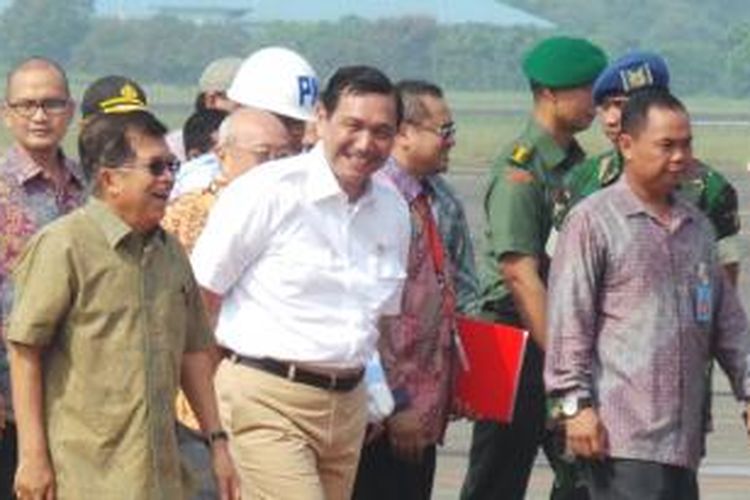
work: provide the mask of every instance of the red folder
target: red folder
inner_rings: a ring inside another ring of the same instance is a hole
[[[461,344],[458,349],[462,359],[457,389],[457,396],[463,405],[481,418],[507,423],[512,421],[518,387],[528,335],[527,331],[507,325],[487,322],[473,318],[458,317],[458,328]]]

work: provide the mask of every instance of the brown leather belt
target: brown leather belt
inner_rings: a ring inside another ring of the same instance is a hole
[[[364,368],[352,376],[338,376],[334,374],[322,374],[305,369],[294,363],[281,361],[271,358],[259,358],[244,356],[234,353],[230,353],[228,359],[233,362],[258,369],[289,380],[327,390],[338,392],[347,392],[355,388],[362,380],[364,373]]]

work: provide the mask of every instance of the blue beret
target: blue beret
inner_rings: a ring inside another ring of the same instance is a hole
[[[532,48],[525,56],[522,65],[524,73],[529,80],[549,88],[562,88],[583,86],[592,83],[607,64],[607,58],[602,49],[585,39],[566,37],[551,37],[542,41]]]
[[[595,82],[593,88],[593,95],[594,101],[598,106],[603,102],[604,98],[610,95],[626,95],[635,90],[646,87],[658,87],[669,88],[669,72],[665,60],[657,54],[639,51],[633,51],[618,59],[604,69]]]

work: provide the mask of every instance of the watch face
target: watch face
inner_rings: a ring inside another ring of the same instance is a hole
[[[561,409],[563,414],[568,417],[572,417],[577,413],[578,409],[578,402],[577,398],[573,397],[568,397],[563,400]]]

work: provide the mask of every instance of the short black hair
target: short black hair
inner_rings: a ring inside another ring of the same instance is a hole
[[[152,114],[144,109],[130,112],[117,114],[95,114],[84,124],[79,137],[78,144],[80,163],[88,179],[94,179],[99,168],[104,167],[119,167],[136,156],[131,143],[131,134],[137,134],[157,138],[163,138],[167,132],[167,128]]]
[[[427,96],[442,99],[444,95],[442,89],[436,84],[423,80],[403,80],[395,84],[401,98],[403,105],[403,120],[410,123],[414,123],[418,124],[429,118],[429,113],[421,98]]]
[[[212,149],[214,145],[212,134],[216,132],[222,122],[228,114],[226,111],[215,109],[204,109],[194,112],[186,121],[182,129],[185,152],[196,152],[200,154],[206,153]]]
[[[329,116],[334,113],[343,94],[364,94],[373,93],[393,96],[396,104],[397,125],[401,123],[403,116],[403,104],[396,88],[389,78],[377,68],[363,65],[339,67],[329,80],[321,95],[321,104]]]
[[[649,111],[653,108],[665,109],[688,114],[686,108],[683,103],[666,89],[661,87],[648,87],[636,91],[631,94],[623,108],[621,119],[621,131],[633,137],[637,137],[647,124]]]

